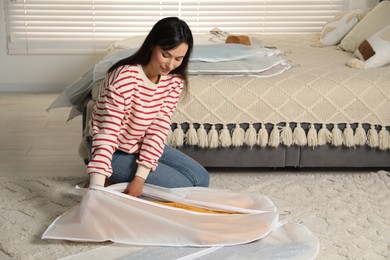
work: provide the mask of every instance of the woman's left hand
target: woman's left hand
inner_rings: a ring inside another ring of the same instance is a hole
[[[124,193],[130,195],[130,196],[139,197],[142,195],[143,191],[143,186],[145,181],[143,178],[136,176],[135,176],[133,180],[129,183]]]

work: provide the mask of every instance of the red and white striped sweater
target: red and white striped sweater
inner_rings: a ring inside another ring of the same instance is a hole
[[[128,153],[141,153],[137,161],[138,165],[151,170],[155,169],[164,149],[164,143],[170,127],[171,117],[178,104],[180,94],[183,88],[184,81],[179,75],[172,75],[162,76],[157,84],[152,83],[145,75],[141,65],[125,65],[118,68],[107,75],[101,87],[91,121],[92,137],[93,137],[92,158],[87,168],[87,174],[99,174],[110,177],[112,173],[111,162],[113,153],[118,149]]]

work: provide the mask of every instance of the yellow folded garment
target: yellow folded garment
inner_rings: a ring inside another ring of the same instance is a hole
[[[180,203],[175,202],[159,201],[153,201],[153,202],[167,206],[184,209],[187,210],[198,212],[214,214],[239,214],[237,213],[230,212],[216,211],[207,209],[195,206],[188,205]]]

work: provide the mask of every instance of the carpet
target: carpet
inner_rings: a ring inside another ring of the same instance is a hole
[[[385,171],[374,172],[361,170],[357,171],[328,172],[316,170],[310,171],[263,171],[257,170],[236,172],[237,170],[216,170],[211,172],[211,186],[217,188],[226,188],[231,190],[252,192],[267,195],[277,207],[281,218],[300,223],[306,226],[320,241],[320,252],[317,259],[389,259],[390,243],[389,237],[390,231],[390,174]],[[2,176],[0,180],[0,207],[1,211],[0,234],[0,259],[57,259],[101,247],[111,243],[79,243],[66,241],[48,240],[42,240],[41,235],[52,221],[65,211],[78,203],[81,198],[73,186],[86,182],[86,177],[30,177]]]

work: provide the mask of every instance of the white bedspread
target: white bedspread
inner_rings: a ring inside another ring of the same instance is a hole
[[[179,106],[173,118],[174,123],[207,124],[218,124],[269,123],[273,124],[290,123],[327,124],[330,125],[347,124],[348,131],[347,136],[339,136],[339,140],[332,140],[332,136],[328,136],[328,142],[333,142],[336,146],[340,145],[353,146],[366,143],[367,140],[356,140],[349,128],[349,124],[370,124],[372,129],[364,138],[371,138],[369,145],[383,149],[388,149],[390,145],[388,129],[390,125],[390,66],[374,69],[351,69],[344,64],[351,59],[352,54],[338,50],[336,46],[320,48],[311,46],[314,35],[264,35],[258,37],[268,46],[277,46],[284,54],[284,58],[290,62],[292,68],[280,75],[268,78],[242,77],[192,76],[190,80],[190,90],[188,96]],[[303,140],[300,144],[298,140],[286,140],[290,137],[281,136],[284,129],[277,127],[281,140],[275,139],[271,146],[277,146],[281,143],[288,145],[293,144],[306,145],[310,136],[302,136]],[[333,139],[342,134],[336,127]],[[174,145],[181,144],[183,140],[172,140]],[[310,145],[315,146],[319,144],[315,139]],[[317,138],[316,133],[312,133],[312,138]],[[241,145],[239,140],[235,146]],[[189,142],[188,132],[186,141]],[[176,138],[182,136],[177,133]],[[244,138],[243,132],[240,140]],[[227,147],[232,143],[227,142]]]

